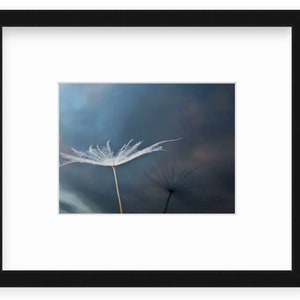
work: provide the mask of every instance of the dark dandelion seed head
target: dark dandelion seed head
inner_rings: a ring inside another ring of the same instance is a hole
[[[191,170],[187,170],[186,168],[180,168],[176,163],[165,160],[160,159],[155,161],[154,167],[150,171],[145,174],[151,184],[152,188],[159,192],[166,194],[171,194],[175,197],[186,199],[189,195],[192,190],[199,187],[200,177],[198,173],[199,168],[195,168]]]

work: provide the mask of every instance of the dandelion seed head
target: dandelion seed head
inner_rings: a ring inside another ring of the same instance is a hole
[[[181,198],[185,197],[190,194],[191,190],[197,185],[200,178],[198,171],[199,168],[197,167],[190,169],[179,167],[174,163],[170,163],[165,161],[159,160],[161,161],[156,161],[155,167],[151,171],[144,173],[149,181],[154,189],[165,194],[171,194],[177,197]]]
[[[64,166],[68,164],[75,163],[85,163],[103,166],[115,167],[128,162],[134,159],[144,155],[159,151],[165,150],[161,145],[165,143],[181,140],[180,139],[165,140],[159,142],[140,150],[137,149],[141,145],[142,141],[138,142],[134,144],[132,139],[127,143],[122,146],[115,154],[112,150],[110,146],[110,141],[107,141],[106,145],[101,147],[97,146],[90,145],[87,151],[82,151],[72,148],[73,154],[60,153],[63,160],[60,166]]]

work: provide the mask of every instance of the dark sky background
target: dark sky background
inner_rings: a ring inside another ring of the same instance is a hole
[[[163,140],[181,138],[182,140],[170,143],[163,144],[165,151],[148,154],[117,167],[117,172],[124,213],[163,213],[171,187],[172,193],[168,207],[167,213],[234,213],[234,84],[59,84],[60,152],[72,154],[71,147],[80,150],[87,150],[90,145],[104,146],[109,139],[114,152],[131,139],[143,142],[139,149],[146,147]],[[60,213],[119,213],[119,209],[112,168],[86,164],[75,163],[60,167]]]

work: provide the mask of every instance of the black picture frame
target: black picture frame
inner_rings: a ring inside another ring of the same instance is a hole
[[[178,27],[201,26],[218,26],[233,27],[246,26],[250,27],[257,26],[292,26],[292,271],[286,271],[164,271],[49,271],[45,270],[33,271],[4,271],[2,265],[3,234],[2,205],[0,214],[1,218],[1,256],[0,287],[7,287],[300,287],[300,236],[299,171],[299,134],[300,126],[298,116],[300,112],[300,84],[300,11],[294,10],[277,11],[255,10],[250,11],[208,10],[203,11],[193,10],[169,10],[158,11],[152,10],[143,11],[135,10],[107,10],[101,11],[93,10],[74,11],[63,10],[59,11],[53,10],[8,10],[0,12],[0,19],[1,27],[18,26],[22,27],[33,26],[66,26],[70,27],[75,26],[81,27],[94,26],[174,26]],[[1,92],[3,79],[1,77]],[[1,184],[2,190],[3,180]]]

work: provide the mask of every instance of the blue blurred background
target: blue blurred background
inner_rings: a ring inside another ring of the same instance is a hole
[[[162,140],[182,138],[180,141],[164,144],[165,150],[140,157],[117,168],[119,186],[125,213],[163,213],[167,199],[171,195],[167,209],[167,213],[234,213],[234,117],[235,89],[234,84],[70,84],[60,83],[59,88],[59,126],[60,152],[72,154],[71,147],[81,150],[87,150],[90,145],[104,146],[109,139],[115,152],[132,138],[135,142],[143,141],[140,149]],[[60,168],[60,213],[118,213],[119,209],[112,168],[88,164],[73,163]]]

